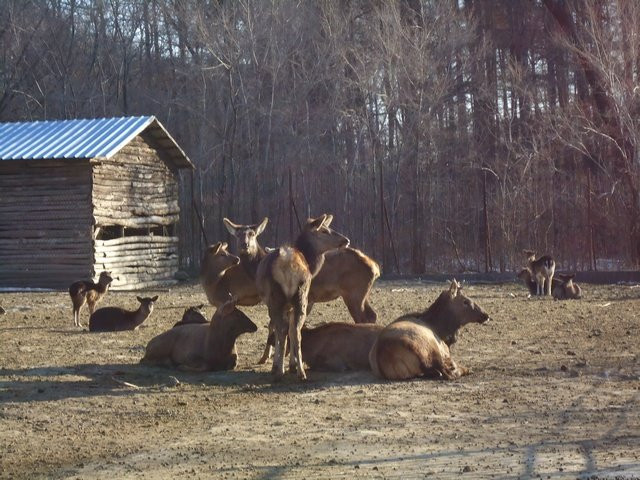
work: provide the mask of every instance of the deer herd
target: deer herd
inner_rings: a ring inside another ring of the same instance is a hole
[[[391,380],[402,380],[419,377],[453,380],[470,372],[452,359],[450,348],[456,342],[458,329],[469,323],[485,323],[490,317],[482,308],[462,293],[462,286],[455,279],[424,312],[404,314],[386,326],[377,323],[377,315],[369,303],[369,294],[380,273],[379,265],[360,250],[351,247],[349,239],[331,228],[333,216],[325,214],[308,220],[293,243],[273,249],[262,247],[257,239],[268,225],[268,217],[258,224],[241,225],[224,218],[224,225],[235,240],[237,254],[231,254],[227,243],[219,242],[206,248],[201,263],[200,281],[209,303],[217,308],[210,322],[202,313],[203,305],[187,308],[181,320],[148,343],[141,363],[190,371],[231,370],[237,365],[236,339],[242,334],[258,331],[256,324],[237,307],[265,303],[269,317],[269,331],[263,354],[258,363],[265,363],[273,356],[272,373],[276,381],[285,376],[285,357],[289,354],[289,371],[304,381],[307,377],[305,368],[334,371],[370,370],[378,377]],[[137,297],[140,305],[135,312],[116,307],[95,308],[105,295],[113,279],[109,272],[102,272],[97,283],[90,281],[76,281],[68,288],[73,306],[74,325],[81,326],[79,316],[85,302],[90,311],[89,328],[91,332],[134,330],[150,316],[158,297],[147,298]],[[532,295],[551,295],[556,299],[579,299],[582,295],[581,288],[573,281],[574,275],[555,274],[555,261],[548,255],[537,258],[532,250],[524,250],[528,262],[518,275]],[[329,322],[311,329],[304,325],[315,302],[327,302],[341,297],[355,323]]]

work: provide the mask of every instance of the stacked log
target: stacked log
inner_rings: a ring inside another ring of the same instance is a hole
[[[113,284],[113,289],[137,289],[174,283],[173,276],[179,267],[178,236],[140,235],[141,231],[159,226],[168,227],[176,224],[179,220],[178,183],[176,174],[161,157],[160,153],[144,141],[143,137],[136,137],[110,160],[93,160],[93,216],[96,227],[124,227],[124,237],[106,240],[96,239],[94,257],[96,273],[102,270],[109,270],[116,279]],[[135,232],[133,236],[128,236],[127,230]]]
[[[180,214],[177,171],[160,150],[153,147],[142,136],[138,136],[111,158],[60,160],[56,159],[3,161],[0,170],[0,287],[38,287],[66,289],[74,280],[94,278],[103,270],[108,270],[119,279],[114,282],[113,288],[138,289],[175,283],[173,277],[179,266],[179,239],[175,235]],[[100,237],[106,232],[121,238]]]
[[[70,283],[80,278],[91,278],[93,255],[91,244],[91,170],[88,161],[72,162],[45,160],[41,161],[4,161],[0,173],[0,286],[24,288],[32,287],[51,288],[67,288]]]

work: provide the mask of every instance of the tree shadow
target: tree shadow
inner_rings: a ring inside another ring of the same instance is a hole
[[[52,367],[34,367],[18,369],[0,368],[0,376],[9,380],[0,380],[0,402],[18,402],[23,403],[98,396],[126,396],[143,392],[147,394],[159,393],[180,384],[206,386],[212,387],[217,386],[235,388],[240,392],[251,391],[269,393],[299,392],[321,390],[334,386],[354,386],[374,383],[378,380],[369,372],[358,372],[338,373],[309,371],[307,382],[302,382],[293,374],[288,374],[281,380],[276,382],[270,372],[249,369],[209,372],[188,372],[166,367],[152,366],[136,363],[114,363],[110,364],[82,364]]]

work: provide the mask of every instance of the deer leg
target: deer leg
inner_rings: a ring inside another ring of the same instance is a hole
[[[269,307],[269,314],[271,318],[271,322],[274,328],[275,338],[275,347],[274,358],[272,368],[272,372],[278,380],[284,376],[284,361],[286,345],[287,328],[288,326],[287,317],[282,307],[275,308]]]
[[[551,296],[550,295],[553,293],[551,292],[553,273],[546,278],[547,295]]]
[[[366,292],[359,291],[351,292],[347,296],[343,296],[343,300],[350,314],[356,323],[375,323],[377,319],[377,315],[368,302],[366,296]]]
[[[364,302],[364,308],[365,322],[368,323],[376,323],[377,321],[377,314],[370,305],[367,299]]]
[[[269,333],[265,347],[261,358],[259,359],[258,364],[264,364],[271,358],[272,352],[272,347],[275,343],[275,333],[270,323],[269,328]]]
[[[305,289],[303,284],[298,290],[292,300],[293,304],[293,312],[289,326],[290,356],[290,365],[296,364],[297,369],[297,373],[300,380],[307,380],[302,359],[301,346],[301,330],[306,319],[308,287]]]

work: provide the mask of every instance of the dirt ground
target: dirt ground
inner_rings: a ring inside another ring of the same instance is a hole
[[[65,292],[0,293],[0,304],[8,312],[0,317],[0,478],[208,478],[286,479],[291,478],[640,478],[640,289],[632,285],[584,286],[585,300],[560,302],[527,298],[523,286],[513,284],[467,285],[464,290],[493,317],[489,324],[465,326],[453,351],[454,357],[474,372],[457,382],[423,380],[395,383],[377,380],[368,372],[341,374],[310,372],[308,381],[301,385],[293,375],[280,384],[272,384],[268,366],[257,366],[266,336],[267,314],[264,306],[243,309],[259,326],[258,332],[239,338],[239,366],[234,372],[193,374],[138,365],[147,342],[179,319],[185,307],[206,301],[197,284],[150,292],[161,296],[152,317],[136,332],[91,334],[74,327],[70,300]],[[408,311],[424,310],[446,286],[442,284],[394,281],[378,283],[371,300],[383,324]],[[351,321],[341,300],[315,306],[307,322]],[[110,292],[101,305],[136,306],[135,292]]]

